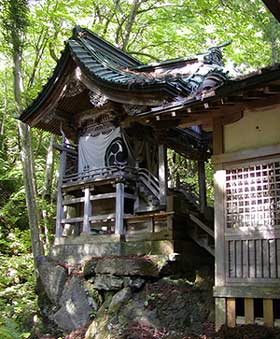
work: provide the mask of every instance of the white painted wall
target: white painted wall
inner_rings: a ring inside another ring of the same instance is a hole
[[[242,119],[234,123],[224,126],[224,153],[239,151],[242,150],[262,147],[271,145],[280,144],[280,104],[278,108],[262,111],[245,111]]]

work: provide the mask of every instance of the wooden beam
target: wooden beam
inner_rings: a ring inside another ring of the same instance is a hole
[[[253,159],[269,157],[275,156],[280,154],[280,144],[274,144],[276,145],[264,146],[265,147],[247,149],[239,151],[221,154],[219,155],[214,155],[212,156],[212,160],[214,164],[220,164],[245,161],[249,159]]]
[[[84,197],[79,197],[81,198],[77,198],[67,199],[63,200],[63,204],[64,206],[67,205],[71,205],[81,203],[85,202],[84,201]]]
[[[235,298],[227,298],[226,302],[227,306],[226,309],[227,307],[226,313],[227,311],[227,323],[228,327],[235,327],[236,325],[236,302]]]
[[[103,193],[101,194],[91,195],[90,199],[93,200],[100,200],[116,198],[116,193]],[[124,193],[124,198],[130,199],[135,201],[136,197],[134,194]]]
[[[65,147],[64,145],[62,146],[63,145],[54,144],[53,147],[54,148],[60,151],[65,151],[75,156],[79,154],[78,153],[75,149],[75,145],[70,145],[70,147]]]
[[[238,121],[239,120],[243,117],[243,112],[245,111],[241,108],[240,107],[237,111],[237,112],[223,116],[221,120],[222,125],[231,124]]]
[[[273,327],[274,323],[273,308],[273,300],[271,299],[263,299],[263,305],[264,321],[264,325],[269,327]]]
[[[189,213],[189,216],[191,220],[195,223],[203,230],[212,237],[214,237],[214,231],[199,219],[192,213]]]
[[[84,208],[83,227],[83,232],[86,233],[90,233],[91,229],[90,224],[90,217],[92,217],[92,207],[90,197],[90,188],[88,187],[87,186],[84,190]]]
[[[116,185],[116,213],[115,230],[115,234],[123,235],[124,233],[124,183],[120,182],[119,181]]]
[[[199,192],[200,210],[202,214],[204,214],[206,206],[207,206],[206,184],[205,165],[205,164],[204,160],[199,160],[198,163],[198,174],[199,188]]]
[[[165,207],[167,203],[167,150],[165,145],[161,144],[158,148],[159,167],[158,170],[159,176],[160,196],[160,203],[161,207]]]
[[[244,101],[244,108],[248,109],[249,110],[262,109],[260,108],[267,107],[277,105],[279,108],[280,96],[279,94],[275,94],[277,95],[270,96],[261,100],[247,102],[245,103]]]
[[[83,220],[83,218],[81,217],[75,217],[71,218],[67,218],[61,219],[61,223],[64,224],[73,223],[82,222]]]
[[[254,313],[254,299],[252,298],[244,298],[245,317],[245,323],[248,324],[254,324],[255,320]]]
[[[90,217],[89,219],[91,223],[102,222],[113,221],[117,218],[116,217],[115,213],[108,213],[110,214],[106,214],[94,216]]]
[[[67,156],[66,151],[62,151],[60,154],[59,172],[58,176],[57,195],[56,219],[56,230],[55,237],[59,239],[62,235],[63,229],[61,225],[61,222],[64,217],[63,197],[62,190],[63,178],[65,173]]]
[[[280,292],[279,281],[275,279],[274,286],[271,283],[268,287],[269,282],[265,281],[261,286],[253,286],[252,283],[249,283],[238,286],[215,286],[213,290],[214,294],[214,297],[224,297],[245,298],[249,298],[280,299]]]

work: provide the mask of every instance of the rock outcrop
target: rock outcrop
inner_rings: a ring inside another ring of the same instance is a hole
[[[164,338],[194,334],[198,335],[203,334],[205,325],[213,320],[213,309],[211,271],[206,268],[188,275],[184,270],[184,265],[178,261],[170,261],[168,256],[147,256],[143,257],[118,257],[92,258],[80,265],[71,267],[63,263],[56,262],[48,257],[42,258],[39,268],[40,276],[38,288],[40,305],[43,316],[59,329],[66,333],[81,327],[89,325],[85,339],[138,339],[147,337],[140,335],[145,332],[158,334],[157,338]],[[187,279],[193,277],[192,282]]]

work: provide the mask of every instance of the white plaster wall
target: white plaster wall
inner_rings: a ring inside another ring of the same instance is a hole
[[[234,123],[224,126],[224,151],[225,153],[238,151],[246,149],[257,148],[271,145],[280,144],[280,105],[279,108],[262,111],[245,111],[242,119]]]

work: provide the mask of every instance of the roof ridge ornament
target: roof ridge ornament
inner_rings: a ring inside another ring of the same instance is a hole
[[[204,53],[203,62],[209,64],[215,64],[220,66],[224,66],[223,57],[223,55],[221,49],[231,44],[233,40],[229,40],[224,43],[217,46],[210,47],[206,53]]]
[[[72,33],[72,38],[70,40],[72,39],[79,38],[83,37],[86,33],[84,29],[79,25],[77,25],[73,28]]]

